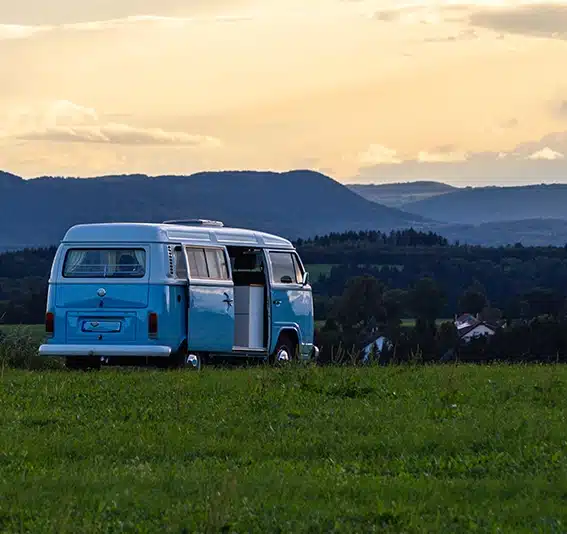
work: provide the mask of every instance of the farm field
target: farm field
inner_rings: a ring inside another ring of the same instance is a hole
[[[294,367],[276,370],[262,366],[229,370],[206,368],[200,373],[125,369],[112,369],[89,373],[60,371],[34,372],[5,370],[0,385],[0,532],[376,532],[563,532],[567,523],[567,443],[565,435],[567,368],[559,366],[456,366],[349,368]]]
[[[305,267],[309,273],[312,281],[317,281],[321,275],[327,277],[329,276],[333,267],[340,267],[342,264],[306,264]],[[376,269],[381,269],[385,267],[395,268],[399,270],[403,269],[403,265],[393,265],[371,264],[360,264],[359,267],[370,267]]]

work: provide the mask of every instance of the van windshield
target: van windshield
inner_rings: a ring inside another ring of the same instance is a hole
[[[139,278],[145,276],[146,254],[145,249],[116,249],[71,249],[67,252],[63,268],[63,276],[71,278]]]

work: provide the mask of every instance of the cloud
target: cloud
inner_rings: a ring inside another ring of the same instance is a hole
[[[444,37],[427,38],[423,41],[429,43],[452,42],[468,40],[474,40],[479,38],[478,32],[474,29],[470,28],[462,30],[455,34]]]
[[[401,163],[401,159],[398,158],[396,150],[391,149],[382,145],[376,144],[371,144],[366,151],[363,152],[358,155],[358,159],[361,165],[366,166],[385,164],[397,164]]]
[[[93,108],[86,107],[64,100],[59,100],[39,109],[32,109],[16,110],[7,122],[9,126],[5,136],[14,139],[30,141],[38,141],[88,143],[124,145],[152,145],[156,146],[173,145],[200,148],[214,148],[221,145],[220,140],[210,136],[168,131],[158,128],[142,128],[124,124],[105,121]]]
[[[437,24],[443,22],[460,22],[466,19],[473,1],[461,4],[439,1],[425,2],[402,5],[398,7],[389,7],[375,11],[371,14],[373,19],[383,22],[399,22],[411,24]]]
[[[567,39],[567,5],[547,3],[501,8],[487,8],[478,10],[471,13],[469,19],[470,24],[501,32],[546,38]]]
[[[380,180],[394,181],[437,180],[464,185],[487,183],[526,183],[558,181],[564,182],[567,175],[567,130],[547,135],[538,141],[519,144],[512,150],[505,152],[490,151],[466,153],[453,146],[443,146],[434,148],[428,151],[424,150],[396,164],[384,163],[360,167],[358,175],[352,181],[364,182]]]
[[[122,28],[134,26],[138,27],[143,25],[150,26],[168,28],[176,28],[183,27],[189,24],[200,22],[218,23],[219,22],[234,22],[246,20],[251,20],[250,16],[226,16],[204,17],[174,17],[147,15],[141,15],[114,19],[79,23],[65,24],[55,27],[57,29],[73,31],[96,31],[122,29]]]
[[[548,147],[546,147],[533,153],[528,156],[527,159],[534,160],[551,160],[564,159],[564,155],[559,152],[553,150]]]
[[[427,151],[420,151],[417,156],[417,161],[424,163],[434,163],[462,161],[466,160],[468,156],[467,153],[457,150],[451,146],[439,147],[431,152]]]
[[[442,21],[442,14],[437,6],[414,6],[405,6],[395,9],[384,9],[376,11],[371,17],[382,22],[395,22],[409,24],[436,24]]]
[[[60,124],[74,125],[72,124],[81,124],[87,121],[98,121],[98,113],[92,108],[81,106],[67,100],[59,100],[52,103],[50,107],[48,107],[43,119],[55,125]]]
[[[553,1],[543,2],[536,0],[528,0],[514,3],[505,1],[491,2],[475,2],[471,0],[458,3],[435,1],[402,5],[396,8],[385,8],[374,12],[372,16],[375,20],[386,23],[429,24],[468,22],[471,28],[445,37],[436,37],[425,39],[426,42],[450,42],[478,38],[475,28],[482,28],[498,32],[501,38],[505,33],[561,39],[567,39],[567,6],[565,2]]]
[[[0,40],[25,39],[32,37],[40,33],[51,30],[52,28],[48,26],[32,26],[26,25],[4,24],[0,24]]]
[[[180,145],[203,148],[220,146],[220,141],[213,137],[194,135],[183,132],[170,132],[155,128],[148,129],[138,128],[122,124],[108,124],[99,126],[54,127],[41,130],[25,132],[17,136],[18,139],[36,141],[71,142],[115,144],[126,145]]]
[[[106,20],[60,24],[56,25],[26,25],[0,24],[0,40],[19,39],[26,39],[50,32],[93,32],[118,30],[128,28],[138,28],[145,27],[167,29],[183,28],[188,25],[196,23],[227,23],[251,20],[252,16],[230,16],[198,17],[175,17],[148,15],[138,15]]]

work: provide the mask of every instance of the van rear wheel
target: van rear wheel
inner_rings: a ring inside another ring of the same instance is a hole
[[[77,357],[65,357],[65,365],[68,369],[73,370],[84,370],[82,371],[91,370],[100,370],[101,366],[101,361],[95,358]]]

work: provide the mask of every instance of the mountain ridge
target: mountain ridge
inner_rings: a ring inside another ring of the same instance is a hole
[[[403,182],[377,184],[379,183],[360,184],[350,183],[345,185],[351,190],[370,201],[377,202],[390,207],[394,207],[400,209],[407,203],[447,193],[456,189],[455,187],[442,182],[427,180]]]
[[[523,186],[490,186],[461,188],[441,195],[403,204],[403,210],[427,217],[434,213],[436,220],[453,223],[476,224],[491,222],[512,221],[541,218],[562,219],[567,219],[567,211],[565,207],[567,200],[567,184],[555,183],[551,184],[531,184]]]
[[[225,171],[155,176],[137,173],[86,178],[47,176],[25,179],[0,170],[0,250],[56,245],[67,229],[77,223],[122,221],[155,222],[176,218],[205,218],[222,220],[226,225],[247,227],[278,234],[293,239],[349,230],[375,230],[388,231],[409,228],[435,232],[453,241],[478,245],[496,246],[520,242],[526,245],[564,245],[567,241],[567,213],[563,212],[563,197],[567,202],[567,184],[532,184],[525,186],[508,186],[456,187],[433,181],[401,182],[392,184],[350,184],[346,186],[321,173],[301,169],[282,172],[260,171]],[[510,210],[502,206],[506,199],[500,199],[496,207],[484,198],[475,199],[475,195],[515,195],[520,197],[519,206],[533,202],[544,192],[551,196],[556,210]],[[365,198],[354,185],[392,195],[382,204]],[[423,201],[406,201],[418,192],[430,192],[438,192]],[[464,199],[452,221],[453,195],[462,195]],[[492,220],[483,221],[481,207],[486,205]]]
[[[236,171],[202,172],[189,175],[148,176],[143,174],[119,175],[85,178],[43,176],[24,180],[7,172],[0,185],[4,190],[0,198],[0,247],[43,246],[57,244],[69,226],[80,223],[123,221],[137,222],[141,221],[156,222],[174,218],[202,218],[223,220],[227,225],[261,229],[291,238],[306,237],[336,231],[420,227],[430,221],[425,218],[368,201],[329,177],[313,171],[295,170],[279,173],[264,171]]]

